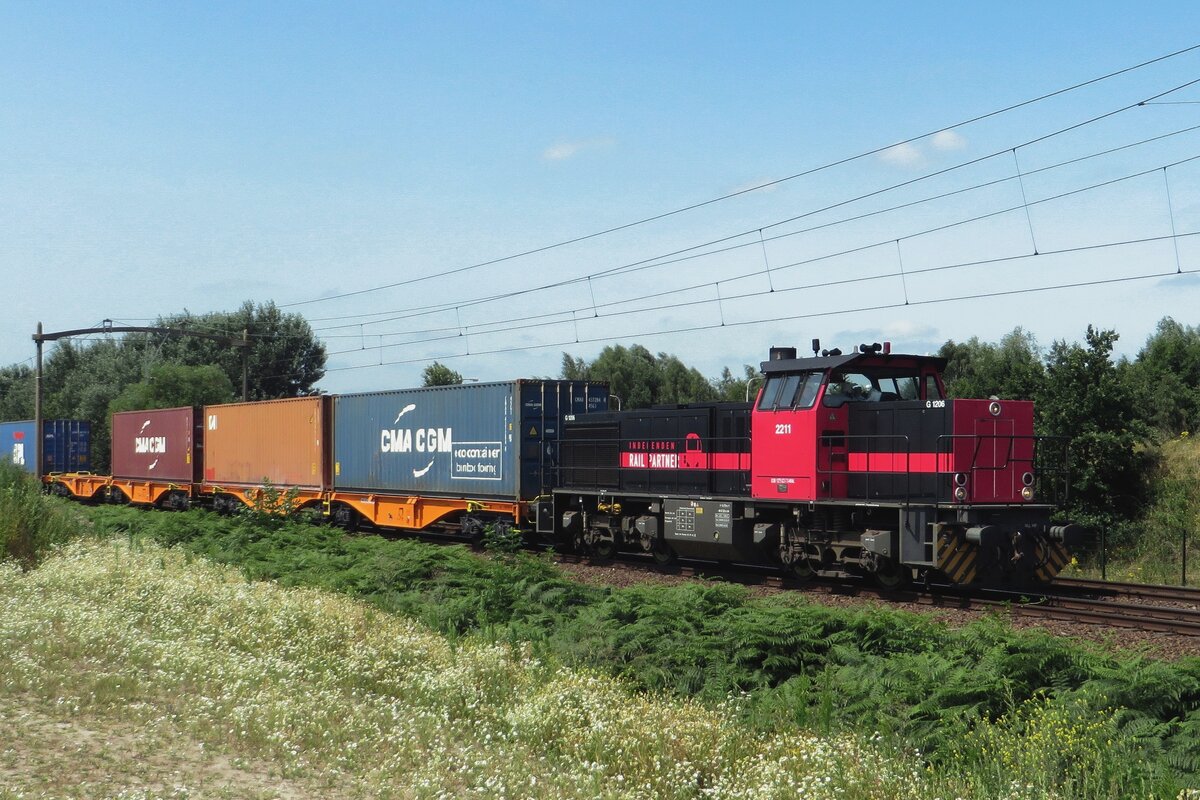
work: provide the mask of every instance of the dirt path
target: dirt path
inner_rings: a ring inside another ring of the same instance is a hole
[[[27,696],[0,696],[0,800],[35,797],[148,799],[155,798],[249,798],[253,800],[298,800],[331,796],[328,791],[314,792],[279,776],[272,765],[213,752],[168,721],[157,721],[150,726],[89,715],[75,715]]]

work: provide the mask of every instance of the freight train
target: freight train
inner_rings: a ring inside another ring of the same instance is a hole
[[[50,490],[79,499],[182,509],[201,503],[223,511],[262,503],[267,486],[287,495],[289,508],[309,508],[338,526],[452,532],[476,539],[488,528],[521,530],[531,539],[607,558],[621,550],[647,553],[663,563],[679,557],[777,566],[802,579],[817,575],[867,575],[892,588],[916,579],[1008,586],[1051,581],[1086,535],[1079,526],[1051,521],[1066,480],[1066,441],[1034,435],[1031,401],[947,399],[942,382],[943,358],[894,354],[887,344],[862,345],[853,352],[821,351],[815,339],[813,357],[797,358],[796,348],[771,348],[755,402],[694,404],[610,411],[607,386],[577,381],[523,380],[114,414],[111,476],[55,472],[45,477]]]

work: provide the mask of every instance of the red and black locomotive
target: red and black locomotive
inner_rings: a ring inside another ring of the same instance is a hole
[[[917,577],[967,584],[1017,585],[1052,580],[1084,533],[1077,525],[1051,523],[1051,516],[1066,484],[1064,440],[1035,435],[1032,401],[946,399],[941,377],[943,358],[892,354],[888,345],[863,345],[855,352],[823,351],[814,340],[814,357],[797,359],[795,348],[773,348],[762,366],[764,380],[755,403],[702,404],[576,415],[563,421],[559,485],[538,510],[539,529],[601,556],[619,550],[646,551],[665,562],[677,556],[786,566],[794,575],[871,575],[887,586],[899,586]]]

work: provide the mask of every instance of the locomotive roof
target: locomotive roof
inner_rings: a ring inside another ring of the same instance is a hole
[[[944,358],[933,356],[852,352],[848,354],[791,359],[768,360],[761,363],[761,371],[765,374],[802,371],[834,369],[850,365],[866,367],[885,367],[889,366],[918,368],[924,365],[934,365],[940,373],[948,362]]]

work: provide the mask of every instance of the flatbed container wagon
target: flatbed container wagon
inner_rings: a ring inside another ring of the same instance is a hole
[[[202,416],[203,438],[203,470],[200,492],[213,496],[216,508],[236,508],[239,502],[253,506],[259,501],[263,487],[271,486],[290,493],[297,508],[320,503],[329,486],[328,459],[329,398],[324,396],[203,406]]]
[[[201,418],[193,406],[115,413],[112,418],[111,443],[112,478],[107,490],[111,501],[123,501],[141,505],[160,505],[172,508],[187,508],[202,474],[202,437],[199,428]]]

